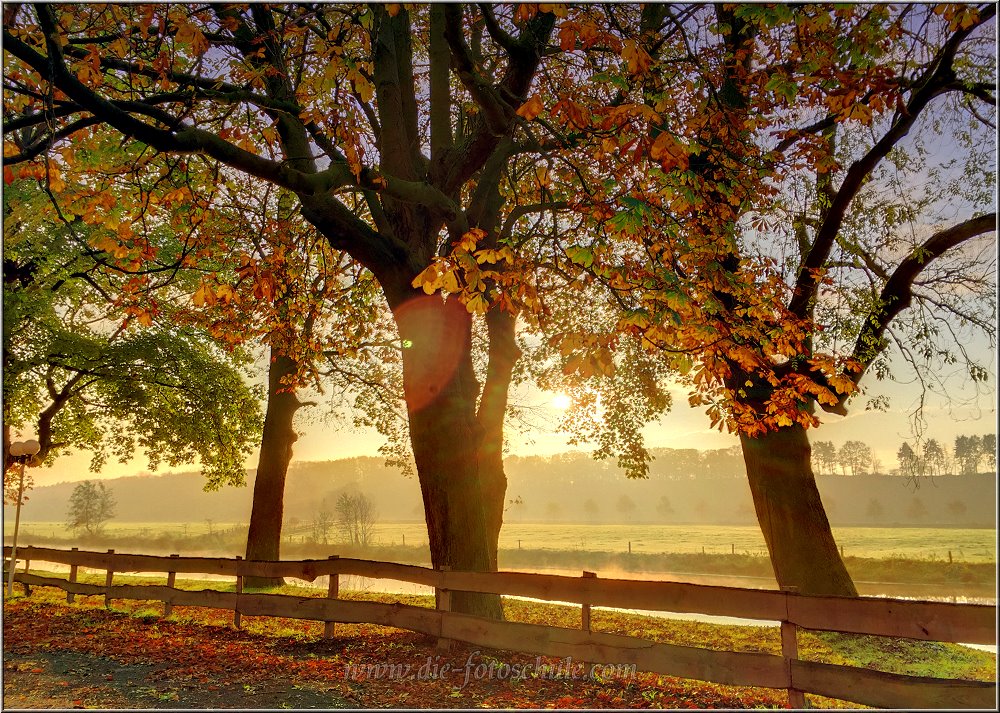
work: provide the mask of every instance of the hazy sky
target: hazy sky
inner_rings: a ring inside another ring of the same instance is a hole
[[[860,440],[873,446],[885,470],[897,467],[896,452],[902,441],[914,439],[910,416],[916,407],[919,392],[915,385],[866,379],[862,384],[871,396],[883,393],[891,398],[892,411],[885,412],[865,411],[866,396],[852,401],[849,415],[845,418],[820,412],[823,425],[810,433],[811,439],[832,441],[838,446],[847,440]],[[925,437],[935,438],[951,449],[957,435],[978,435],[996,432],[996,353],[983,342],[970,347],[991,364],[991,380],[977,391],[967,380],[954,375],[945,382],[947,394],[929,393],[924,408],[926,423]],[[307,418],[296,423],[302,435],[294,448],[295,460],[324,460],[362,456],[377,456],[382,439],[376,432],[360,432],[350,426],[317,418]],[[649,447],[713,449],[738,444],[737,437],[708,429],[709,421],[701,409],[688,408],[686,393],[679,389],[674,392],[674,410],[646,429]],[[98,477],[118,477],[147,471],[147,462],[142,457],[125,464],[111,461],[97,477],[89,471],[89,454],[83,453],[61,457],[52,468],[35,468],[35,484],[40,485]],[[510,454],[518,455],[549,454],[570,450],[566,435],[541,426],[524,434],[511,427],[507,431]],[[553,425],[558,412],[550,405],[554,394],[522,390],[512,394],[512,400],[537,407],[544,420],[546,410]],[[247,461],[247,467],[256,467],[255,452]],[[176,470],[193,470],[191,466]]]

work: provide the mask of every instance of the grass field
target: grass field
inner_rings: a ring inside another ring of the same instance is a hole
[[[516,549],[621,553],[631,551],[635,554],[685,553],[766,555],[760,528],[749,526],[536,524],[506,523],[501,531],[500,550]],[[846,556],[883,559],[947,560],[949,551],[956,562],[996,562],[997,536],[996,529],[839,527],[834,533]],[[246,526],[238,523],[201,523],[108,523],[104,538],[150,538],[169,537],[175,539],[203,537],[211,533],[242,538]],[[379,523],[376,527],[376,543],[382,545],[405,545],[410,547],[426,545],[427,537],[423,523]],[[62,523],[21,522],[20,541],[26,545],[36,539],[76,540]],[[300,525],[288,538],[291,543],[307,542],[312,536],[307,527]],[[13,522],[5,521],[5,537],[9,538],[13,530]],[[331,545],[338,544],[336,532],[332,532]]]

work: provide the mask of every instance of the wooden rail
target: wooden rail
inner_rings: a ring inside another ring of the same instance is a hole
[[[76,595],[104,596],[107,602],[115,599],[163,601],[165,613],[174,605],[232,609],[237,626],[241,616],[270,616],[326,622],[325,635],[333,635],[333,623],[367,623],[384,625],[436,636],[444,644],[453,640],[486,647],[571,658],[582,661],[634,664],[638,670],[733,685],[787,689],[793,707],[801,707],[804,692],[875,706],[898,708],[994,708],[997,683],[911,676],[798,660],[796,637],[797,628],[963,643],[996,643],[996,606],[873,598],[812,597],[794,593],[666,582],[604,579],[587,572],[581,577],[507,572],[483,573],[437,570],[416,566],[346,558],[269,562],[238,559],[139,555],[28,547],[18,550],[29,561],[70,565],[69,580],[17,572],[14,578],[26,586],[55,586],[67,592],[68,602]],[[582,613],[594,606],[718,615],[782,623],[782,655],[719,651],[660,643],[633,637],[591,631],[585,614],[582,629],[495,621],[448,611],[451,591],[485,592],[582,604]],[[339,574],[403,581],[430,586],[438,590],[436,609],[337,599]],[[242,592],[242,580],[246,577],[293,577],[311,582],[322,575],[332,578],[325,598]],[[236,577],[236,592],[179,590],[173,586],[177,572]],[[112,575],[126,572],[167,573],[166,585],[113,585]],[[105,586],[75,582],[80,567],[106,571]]]

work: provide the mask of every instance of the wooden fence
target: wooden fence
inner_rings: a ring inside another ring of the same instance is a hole
[[[484,573],[436,570],[418,566],[336,557],[325,560],[274,561],[124,554],[26,547],[17,553],[25,560],[24,571],[15,573],[16,580],[27,586],[54,586],[66,591],[70,603],[75,595],[104,596],[107,604],[113,599],[163,601],[165,614],[175,605],[232,609],[237,627],[241,616],[271,616],[326,622],[325,635],[332,636],[335,623],[368,623],[390,626],[479,646],[594,662],[634,664],[637,670],[732,685],[787,689],[792,707],[803,708],[805,692],[877,707],[900,708],[996,708],[996,683],[912,676],[799,660],[796,635],[798,628],[947,642],[996,644],[996,606],[875,598],[815,597],[788,592],[653,581],[602,579],[587,571],[580,577],[509,572]],[[721,651],[675,645],[590,630],[590,608],[594,606],[712,615],[781,622],[782,655]],[[582,629],[497,621],[448,611],[451,591],[483,592],[581,604]],[[339,574],[416,583],[437,589],[436,608],[337,599]],[[326,598],[242,592],[244,577],[288,577],[311,581],[322,576],[331,577]],[[173,586],[178,573],[236,577],[236,592],[178,590]],[[126,572],[167,573],[165,585],[114,585],[114,574]],[[70,565],[68,579],[27,574],[31,561]],[[76,582],[80,567],[106,571],[104,586]]]

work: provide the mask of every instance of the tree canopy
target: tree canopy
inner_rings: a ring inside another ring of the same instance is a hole
[[[5,180],[37,178],[70,214],[93,220],[106,197],[63,179],[92,154],[102,172],[146,167],[166,157],[171,191],[158,200],[124,202],[112,251],[143,253],[131,225],[182,205],[195,259],[226,253],[207,219],[215,196],[184,186],[185,175],[219,176],[196,187],[261,181],[293,196],[297,214],[374,276],[395,322],[410,444],[421,482],[434,566],[494,569],[506,484],[501,457],[509,391],[525,345],[553,369],[534,369],[547,383],[576,388],[577,411],[604,414],[602,454],[619,453],[636,474],[646,466],[640,426],[669,405],[662,378],[676,369],[714,425],[740,433],[758,511],[780,582],[815,592],[853,594],[814,486],[805,428],[817,425],[816,406],[841,414],[866,373],[887,374],[886,349],[894,342],[912,362],[969,356],[940,346],[967,327],[994,334],[989,234],[994,227],[989,146],[995,129],[993,5],[412,5],[97,5],[5,7]],[[210,278],[194,292],[196,301],[230,300],[231,285]],[[499,615],[498,601],[458,594],[457,609]],[[928,147],[945,138],[955,146],[961,162],[944,168]],[[592,433],[596,422],[571,418],[568,426]],[[969,376],[983,378],[983,367],[969,361]],[[518,325],[545,335],[526,340]],[[152,320],[140,304],[135,319]]]

